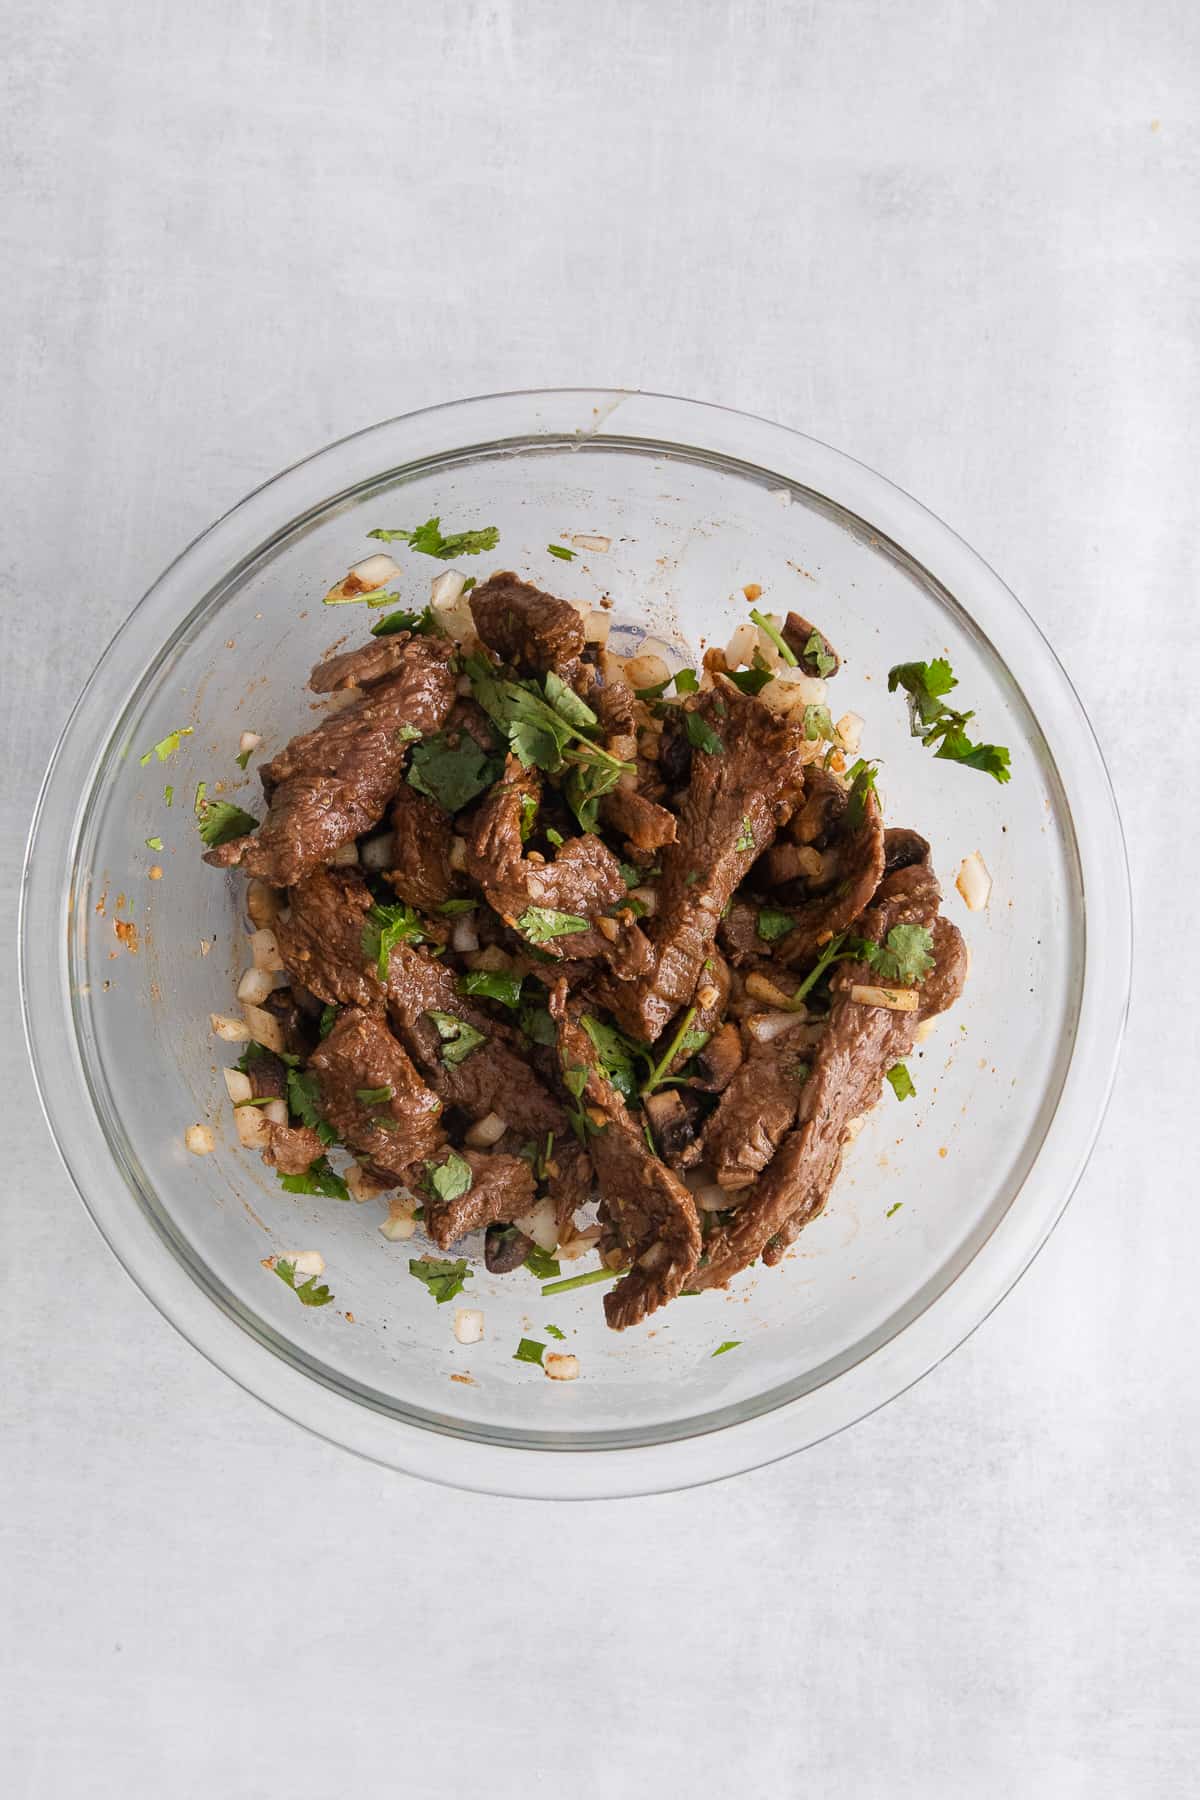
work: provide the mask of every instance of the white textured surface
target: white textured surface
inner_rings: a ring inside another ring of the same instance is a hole
[[[34,787],[70,700],[112,630],[166,559],[242,492],[306,450],[374,418],[476,390],[560,383],[647,385],[762,411],[859,455],[925,500],[997,566],[1045,627],[1114,744],[1140,913],[1140,978],[1117,1100],[1085,1186],[1033,1271],[970,1345],[885,1413],[801,1459],[689,1496],[555,1509],[436,1491],[357,1463],[270,1415],[199,1360],[136,1293],[90,1229],[49,1148],[11,1021],[2,1063],[9,1129],[2,1231],[0,1769],[14,1798],[348,1795],[819,1795],[825,1800],[1022,1796],[1114,1800],[1194,1793],[1200,1746],[1196,1649],[1200,1419],[1196,1373],[1195,1019],[1174,1014],[1199,866],[1194,830],[1200,286],[1200,16],[1189,0],[619,4],[619,0],[194,6],[11,0],[0,16],[5,268],[0,314],[6,376],[2,536],[3,883],[8,913]]]

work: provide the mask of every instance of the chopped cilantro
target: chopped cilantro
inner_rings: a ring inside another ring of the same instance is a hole
[[[571,549],[555,544],[546,546],[549,554],[561,560],[569,561],[575,559],[577,552]]]
[[[327,1285],[318,1283],[315,1275],[309,1277],[299,1285],[296,1284],[294,1263],[287,1259],[278,1258],[271,1265],[274,1273],[295,1292],[303,1305],[311,1307],[319,1307],[328,1304],[333,1297]]]
[[[588,1013],[583,1013],[579,1022],[595,1048],[606,1075],[614,1088],[628,1101],[637,1091],[636,1058],[640,1052],[619,1030]]]
[[[699,712],[690,711],[685,714],[687,738],[693,747],[706,753],[715,755],[724,753],[725,746],[722,740]]]
[[[294,1066],[287,1069],[287,1097],[289,1112],[300,1120],[302,1124],[315,1131],[322,1143],[328,1146],[337,1141],[336,1133],[324,1118],[320,1110],[320,1090],[318,1080],[314,1074],[303,1072]]]
[[[435,516],[416,528],[387,530],[378,528],[368,533],[369,537],[383,542],[406,541],[414,551],[447,561],[462,555],[477,555],[495,548],[499,540],[499,530],[495,526],[447,535],[441,533],[440,518]]]
[[[898,1201],[886,1210],[885,1217],[890,1218],[897,1211],[901,1209],[903,1203]]]
[[[452,743],[442,731],[416,744],[410,754],[407,780],[417,791],[431,797],[449,814],[457,813],[495,782],[502,771],[502,761],[482,749],[468,732],[463,731],[457,743]]]
[[[755,668],[741,670],[727,671],[727,677],[742,693],[753,697],[759,694],[764,687],[774,678],[773,673],[769,668]]]
[[[712,1354],[713,1358],[741,1346],[741,1340],[727,1340],[720,1345]]]
[[[754,849],[755,845],[754,831],[752,822],[748,815],[743,815],[741,826],[735,848],[737,852],[744,853]]]
[[[512,1360],[531,1363],[541,1366],[545,1347],[544,1343],[522,1337]]]
[[[541,1290],[542,1297],[547,1297],[552,1294],[561,1293],[602,1282],[616,1279],[622,1271],[612,1270],[606,1268],[553,1282],[543,1286]]]
[[[165,804],[169,807],[173,806],[174,792],[174,786],[168,783],[164,788],[164,796]]]
[[[391,1101],[394,1097],[395,1089],[388,1084],[373,1088],[360,1088],[355,1090],[356,1099],[363,1105],[369,1108],[385,1104]]]
[[[438,913],[447,916],[456,916],[468,913],[477,909],[478,903],[474,898],[451,898],[437,905],[435,909]]]
[[[209,801],[198,791],[198,830],[204,843],[212,849],[257,829],[259,821],[235,805],[222,801]]]
[[[695,670],[688,666],[675,672],[673,677],[676,693],[681,695],[693,693],[699,691],[699,682]]]
[[[559,1341],[565,1341],[566,1334],[556,1326],[552,1324],[547,1324],[544,1328],[550,1336]]]
[[[519,1008],[523,976],[518,973],[508,970],[475,970],[460,976],[457,981],[458,992],[464,995],[487,998],[514,1010]]]
[[[560,1275],[561,1267],[559,1261],[539,1246],[534,1243],[525,1259],[524,1266],[539,1280],[545,1280]]]
[[[530,906],[516,920],[517,929],[533,944],[541,944],[557,938],[589,930],[588,919],[552,909]]]
[[[473,1271],[469,1268],[465,1257],[454,1260],[436,1258],[409,1259],[409,1271],[411,1275],[425,1284],[438,1305],[447,1303],[463,1290],[466,1280],[473,1277]]]
[[[896,1063],[886,1073],[886,1079],[890,1084],[897,1099],[902,1101],[915,1096],[916,1090],[905,1063]]]
[[[145,846],[155,851],[161,851],[163,848],[163,840],[158,836],[145,839]]]
[[[621,876],[625,882],[627,889],[632,889],[642,884],[645,878],[645,873],[635,865],[623,861],[619,864]]]
[[[835,731],[829,708],[819,704],[809,704],[804,707],[803,722],[805,739],[809,742],[823,740],[833,743],[835,736]]]
[[[448,1202],[458,1198],[470,1191],[473,1181],[472,1171],[468,1162],[456,1151],[451,1150],[442,1163],[426,1162],[426,1185],[439,1201]]]
[[[860,759],[850,769],[850,790],[846,816],[848,827],[854,831],[861,829],[866,819],[867,794],[877,792],[877,765],[872,761]]]
[[[860,955],[858,941],[847,943],[848,933],[843,932],[836,935],[824,946],[816,963],[794,992],[790,1004],[791,1010],[799,1009],[809,992],[813,989],[835,962]]]
[[[520,798],[520,810],[519,833],[522,843],[526,842],[532,834],[536,823],[538,811],[538,802],[532,794],[522,794]]]
[[[824,678],[832,674],[837,666],[837,660],[829,651],[827,643],[821,633],[814,629],[804,647],[803,657],[805,664],[810,666],[818,677]]]
[[[564,839],[561,833],[552,827],[548,827],[544,834],[547,840],[556,848],[561,848],[564,843]]]
[[[167,760],[179,747],[182,737],[193,734],[194,728],[186,727],[175,730],[152,746],[140,759],[140,766],[146,766],[154,757],[160,762]]]
[[[672,1037],[663,1056],[652,1068],[640,1091],[643,1098],[652,1094],[668,1075],[672,1064],[683,1048],[698,1009],[694,1003],[686,1012],[680,1025]]]
[[[322,1011],[319,1023],[319,1036],[322,1041],[330,1034],[338,1017],[338,1006],[331,1004],[326,1004]]]
[[[756,921],[756,935],[768,942],[775,942],[788,934],[795,925],[795,916],[784,911],[765,907],[759,910]]]
[[[888,692],[903,688],[908,698],[911,734],[928,747],[938,746],[935,752],[937,759],[952,760],[990,774],[1001,785],[1010,779],[1010,752],[1006,747],[972,742],[964,728],[974,716],[973,711],[960,712],[946,705],[943,696],[958,685],[950,664],[942,657],[929,662],[913,662],[894,666],[888,673]]]
[[[553,671],[545,678],[544,693],[533,680],[517,681],[501,677],[481,655],[467,657],[465,665],[476,701],[507,737],[514,753],[525,767],[536,766],[554,775],[568,762],[593,771],[591,781],[579,797],[582,803],[606,790],[597,784],[600,769],[613,771],[609,786],[632,766],[615,757],[594,742],[588,734],[598,727],[597,715]]]
[[[884,981],[909,985],[922,982],[932,969],[935,961],[932,952],[932,935],[926,927],[910,924],[900,924],[889,929],[885,947],[866,939],[860,946],[862,957]]]
[[[391,951],[398,943],[423,943],[425,935],[421,920],[413,908],[405,903],[387,903],[375,902],[367,912],[361,935],[362,955],[375,959],[379,979],[384,982],[388,979]]]
[[[521,1031],[531,1042],[545,1046],[554,1046],[557,1040],[557,1033],[554,1021],[546,1007],[530,1004],[522,1006],[518,1023]]]
[[[423,611],[401,610],[387,614],[371,626],[371,636],[384,637],[410,631],[415,634],[426,634],[432,631],[435,624],[431,607],[427,606]]]
[[[787,643],[780,630],[770,618],[755,609],[751,609],[750,618],[767,636],[774,644],[786,664],[791,667],[798,667],[798,658]]]
[[[296,1194],[316,1195],[346,1201],[350,1198],[345,1181],[333,1171],[326,1157],[322,1156],[312,1163],[306,1172],[294,1175],[284,1174],[279,1175],[280,1185],[285,1191]]]
[[[486,1035],[456,1015],[428,1009],[425,1016],[432,1020],[437,1029],[442,1042],[442,1062],[449,1067],[455,1067],[465,1061],[468,1056],[486,1041]]]

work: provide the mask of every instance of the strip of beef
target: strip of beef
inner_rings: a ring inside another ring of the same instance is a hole
[[[421,1078],[405,1050],[389,1030],[383,1015],[353,1007],[343,1010],[329,1035],[315,1050],[308,1066],[318,1078],[322,1113],[344,1143],[376,1169],[390,1174],[396,1181],[409,1183],[429,1159],[436,1158],[446,1139],[441,1123],[442,1103]]]
[[[677,834],[677,823],[674,815],[664,807],[649,799],[637,788],[622,788],[618,786],[602,799],[600,810],[605,824],[639,850],[656,851],[675,841]]]
[[[728,1007],[731,985],[731,972],[728,964],[714,945],[704,960],[694,996],[695,1012],[683,1045],[672,1062],[667,1074],[678,1075],[696,1052],[701,1039],[707,1041],[717,1029]]]
[[[840,658],[827,638],[807,620],[797,613],[788,612],[782,630],[782,636],[797,658],[800,666],[807,674],[815,678],[832,679],[840,670]]]
[[[268,816],[255,833],[232,840],[206,853],[205,860],[217,867],[235,866],[276,886],[292,886],[329,861],[338,847],[376,825],[398,785],[411,739],[436,733],[450,710],[455,695],[455,677],[450,664],[452,644],[441,637],[407,638],[399,648],[402,659],[389,675],[371,684],[361,700],[326,719],[314,730],[296,738],[260,772],[268,802]]]
[[[588,929],[546,939],[530,936],[546,954],[558,958],[582,959],[608,953],[613,942],[592,923],[626,897],[627,888],[618,860],[596,835],[587,834],[568,840],[550,862],[535,862],[526,856],[521,831],[523,817],[540,802],[540,779],[535,768],[525,769],[511,753],[506,760],[504,776],[478,805],[467,845],[468,874],[482,887],[489,905],[514,926],[529,907],[548,910],[589,920]],[[613,920],[614,939],[619,929]]]
[[[303,1126],[270,1124],[270,1146],[262,1152],[262,1160],[283,1175],[297,1175],[305,1173],[325,1152],[325,1147],[313,1129]]]
[[[279,917],[274,928],[280,953],[288,973],[325,1003],[369,1008],[379,1005],[383,992],[372,961],[362,949],[363,930],[372,902],[370,891],[358,870],[336,868],[315,871],[291,889],[288,915]]]
[[[718,930],[718,939],[723,949],[735,965],[763,955],[768,946],[758,932],[759,908],[750,902],[735,900],[721,921]]]
[[[688,709],[704,723],[697,729],[689,784],[679,816],[677,839],[663,850],[658,906],[650,926],[653,960],[647,973],[634,982],[605,981],[603,999],[629,1034],[650,1043],[658,1038],[677,1009],[691,1001],[726,903],[801,794],[807,752],[802,730],[718,677],[718,685]]]
[[[795,1123],[821,1029],[797,1014],[794,1028],[764,1043],[755,1043],[726,1089],[704,1132],[702,1152],[719,1185],[732,1193],[753,1184]]]
[[[565,680],[584,650],[584,627],[579,611],[565,601],[559,600],[506,571],[496,574],[471,592],[469,605],[481,641],[501,660],[525,672],[544,673],[554,668]]]
[[[810,829],[817,815],[821,820],[819,841],[774,847],[767,863],[787,849],[800,856],[820,855],[820,873],[815,879],[806,875],[783,885],[780,903],[797,918],[794,927],[779,944],[776,954],[785,966],[811,960],[828,939],[851,924],[870,902],[884,873],[885,853],[882,819],[876,796],[869,788],[855,797],[824,771],[813,766],[806,777],[807,799],[798,817],[798,831]]]
[[[588,1142],[601,1194],[602,1254],[619,1250],[630,1258],[631,1268],[603,1299],[608,1324],[617,1331],[637,1323],[680,1293],[700,1255],[700,1232],[693,1198],[679,1179],[648,1148],[640,1125],[600,1068],[592,1041],[568,1012],[566,984],[560,982],[551,998],[550,1009],[557,1022],[560,1063],[568,1086],[582,1082],[580,1102],[592,1126]]]
[[[534,1176],[528,1162],[518,1157],[467,1150],[461,1153],[471,1169],[471,1188],[453,1201],[425,1201],[425,1227],[439,1248],[448,1249],[469,1232],[499,1223],[506,1224],[529,1213],[535,1202]]]
[[[886,1071],[911,1051],[919,1022],[951,1005],[961,988],[966,959],[956,928],[938,917],[939,889],[929,869],[916,865],[887,877],[861,923],[863,934],[881,943],[896,924],[918,924],[934,931],[934,953],[940,960],[922,988],[921,1010],[903,1013],[855,1002],[850,996],[854,984],[872,985],[875,979],[867,964],[843,963],[831,983],[832,1004],[828,1023],[812,1058],[811,1073],[803,1086],[798,1125],[783,1141],[751,1196],[739,1207],[732,1223],[708,1238],[706,1263],[693,1279],[693,1288],[720,1287],[761,1254],[774,1263],[799,1230],[823,1209],[840,1167],[847,1126],[877,1101]]]
[[[445,813],[436,801],[417,792],[409,783],[402,781],[396,793],[389,820],[394,837],[393,866],[384,877],[400,899],[422,911],[432,912],[455,895],[457,883],[449,861],[451,834]]]
[[[323,693],[368,686],[392,674],[406,662],[405,646],[411,638],[411,633],[402,632],[372,639],[357,649],[327,658],[315,666],[310,676],[309,687],[314,692]]]

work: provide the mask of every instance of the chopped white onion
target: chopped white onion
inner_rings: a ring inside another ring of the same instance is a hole
[[[807,1022],[807,1015],[805,1011],[789,1012],[780,1012],[752,1015],[746,1022],[746,1029],[757,1042],[767,1043],[793,1029],[799,1024]]]
[[[210,1015],[210,1024],[214,1035],[226,1042],[243,1044],[251,1041],[252,1033],[245,1022],[215,1013]]]
[[[923,1019],[916,1029],[915,1044],[923,1044],[931,1037],[937,1026],[937,1015]]]
[[[570,535],[569,542],[578,549],[598,553],[605,553],[609,551],[611,546],[611,539],[605,535],[575,533]]]
[[[245,1148],[264,1150],[269,1147],[271,1140],[270,1124],[262,1117],[262,1109],[255,1106],[239,1105],[234,1109],[234,1121],[239,1143]]]
[[[334,852],[330,860],[332,866],[350,866],[358,863],[358,853],[357,846],[354,840],[350,839],[338,847]]]
[[[556,1254],[560,1260],[576,1260],[590,1253],[596,1246],[602,1234],[602,1228],[597,1224],[580,1229],[571,1224],[566,1227],[556,1248]]]
[[[251,920],[256,927],[267,927],[272,925],[279,915],[282,903],[279,892],[260,879],[256,878],[249,881],[247,893],[247,911]]]
[[[207,1125],[196,1124],[185,1130],[184,1141],[187,1149],[195,1155],[205,1155],[213,1152],[217,1148],[213,1131]]]
[[[727,644],[724,653],[727,666],[732,669],[752,665],[754,652],[759,643],[759,635],[757,627],[751,621],[744,621],[736,627]]]
[[[640,652],[627,660],[625,667],[625,680],[636,689],[649,688],[667,681],[671,675],[669,665],[663,657],[654,653]]]
[[[431,605],[436,609],[453,605],[463,593],[466,578],[455,570],[446,570],[433,577],[431,585]]]
[[[751,998],[765,1002],[769,1005],[786,1009],[790,1006],[791,996],[766,977],[754,970],[746,976],[744,985],[746,994]]]
[[[508,1128],[507,1121],[495,1112],[490,1112],[483,1118],[471,1125],[465,1133],[465,1142],[468,1147],[479,1149],[486,1149],[498,1142]]]
[[[484,1333],[484,1315],[481,1310],[469,1308],[456,1308],[453,1325],[454,1335],[457,1342],[464,1345],[474,1344],[482,1340]]]
[[[876,986],[854,984],[850,990],[850,999],[856,1003],[879,1007],[896,1012],[910,1012],[919,1010],[920,998],[915,988],[887,988]]]
[[[259,747],[263,741],[261,735],[253,732],[246,731],[241,734],[239,742],[239,754],[247,755]]]
[[[242,976],[237,989],[237,998],[241,1001],[260,1006],[269,997],[275,986],[274,976],[265,969],[251,967]]]
[[[274,931],[268,927],[260,927],[251,934],[251,950],[253,963],[256,969],[275,972],[283,971],[284,966]]]
[[[467,913],[454,920],[451,939],[453,948],[456,952],[466,954],[476,952],[479,948],[479,940],[478,931],[472,914]]]
[[[547,1198],[538,1202],[530,1212],[514,1221],[518,1229],[533,1240],[543,1250],[550,1252],[556,1248],[558,1240],[558,1231],[555,1202]]]
[[[395,856],[395,839],[393,833],[385,832],[376,835],[365,841],[361,849],[360,860],[363,867],[373,872],[378,873],[393,867]]]
[[[352,566],[348,575],[355,577],[364,589],[372,590],[385,586],[402,573],[400,567],[393,557],[386,553],[375,553]]]
[[[547,1351],[543,1358],[544,1373],[552,1380],[569,1381],[577,1379],[579,1375],[579,1364],[577,1356]]]
[[[465,872],[467,864],[466,852],[467,848],[465,839],[460,836],[454,836],[451,840],[449,855],[449,866],[453,872]]]
[[[239,1070],[232,1068],[227,1068],[222,1071],[227,1092],[229,1099],[236,1105],[252,1098],[253,1090],[249,1076]]]
[[[286,1047],[280,1022],[276,1016],[255,1003],[243,1003],[243,1011],[252,1038],[277,1055],[285,1053]]]
[[[464,594],[465,578],[455,570],[447,570],[434,577],[431,586],[431,604],[438,621],[449,636],[461,643],[475,638],[476,632],[468,594]]]
[[[379,1197],[387,1191],[387,1185],[374,1180],[357,1162],[351,1162],[344,1172],[344,1179],[351,1197],[355,1202],[360,1204]]]
[[[837,737],[844,749],[851,754],[856,754],[860,746],[865,721],[861,716],[853,712],[847,712],[838,719],[835,726]]]
[[[719,1211],[725,1209],[729,1202],[727,1192],[717,1184],[707,1183],[702,1187],[693,1190],[693,1198],[697,1208],[704,1211]]]
[[[295,1276],[300,1280],[322,1275],[325,1271],[326,1265],[322,1254],[315,1250],[289,1254],[286,1260],[292,1264]]]
[[[585,619],[585,642],[603,645],[607,644],[612,622],[611,613],[589,609]]]
[[[390,1204],[389,1215],[379,1226],[380,1232],[390,1241],[404,1241],[415,1235],[418,1224],[412,1215],[418,1203],[413,1200],[394,1199]]]
[[[289,1122],[288,1108],[284,1100],[280,1098],[272,1098],[266,1106],[260,1109],[265,1120],[270,1124],[286,1127]]]
[[[586,622],[591,610],[591,601],[577,598],[570,598],[564,602],[571,606],[579,615],[581,619]]]
[[[986,908],[990,897],[992,879],[979,852],[974,852],[963,859],[956,877],[955,885],[969,910],[976,911]]]

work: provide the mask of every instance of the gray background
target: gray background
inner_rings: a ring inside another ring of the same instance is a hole
[[[7,0],[0,18],[4,142],[2,700],[4,915],[11,916],[27,813],[64,712],[108,636],[164,562],[211,518],[283,464],[362,423],[448,397],[527,384],[637,384],[729,403],[795,425],[875,465],[955,525],[1020,593],[1065,659],[1109,745],[1128,829],[1140,923],[1140,974],[1118,1095],[1083,1189],[1030,1275],[970,1344],[884,1414],[799,1459],[713,1489],[644,1501],[551,1508],[439,1491],[358,1463],[269,1414],[192,1353],[133,1289],[86,1222],[41,1127],[11,1006],[0,1075],[8,1123],[3,1207],[0,1780],[10,1796],[551,1795],[1054,1796],[1166,1796],[1196,1792],[1197,1713],[1196,1024],[1176,1007],[1194,957],[1197,518],[1200,20],[1192,0],[617,4],[617,0],[327,5]]]

